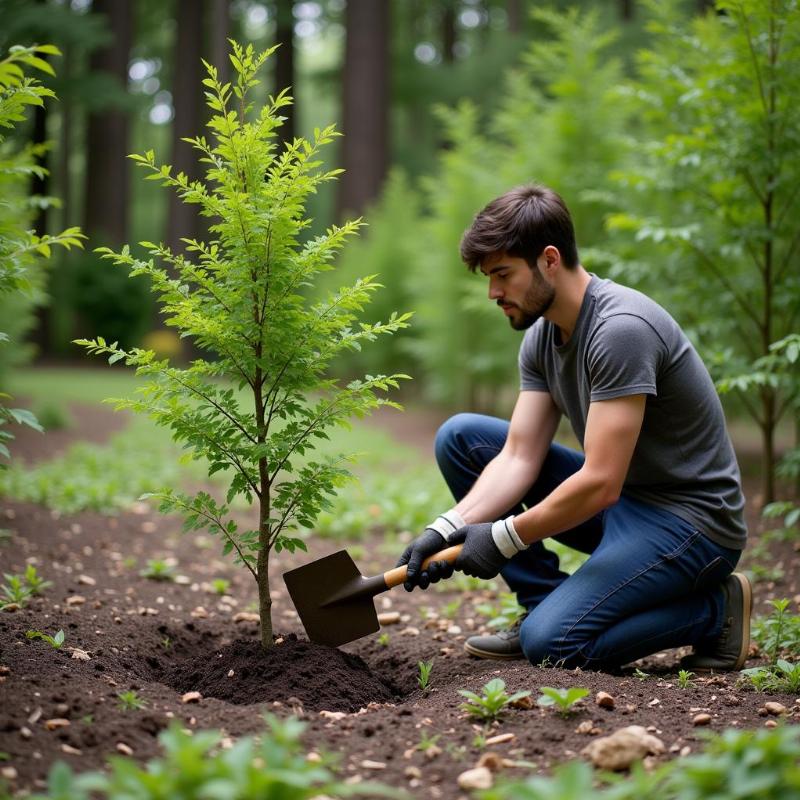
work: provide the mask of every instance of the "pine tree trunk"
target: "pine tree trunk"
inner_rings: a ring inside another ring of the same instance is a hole
[[[281,113],[286,119],[278,132],[282,143],[292,142],[296,134],[297,100],[297,94],[295,82],[295,61],[293,0],[276,0],[276,43],[280,45],[275,54],[275,79],[274,94],[290,87],[294,102],[289,106],[281,109]]]
[[[343,116],[342,165],[345,171],[339,182],[337,213],[340,220],[347,214],[359,214],[379,193],[388,167],[389,137],[388,113],[389,103],[390,8],[387,0],[349,0],[346,9],[346,40],[343,87]]]
[[[105,109],[89,115],[86,139],[87,154],[84,229],[93,246],[121,244],[127,240],[127,220],[130,170],[127,156],[130,152],[128,116],[126,112],[116,109]],[[129,56],[132,39],[132,16],[133,4],[122,0],[93,0],[92,14],[106,15],[113,38],[110,44],[94,52],[90,59],[90,70],[109,72],[124,91],[127,85]]]

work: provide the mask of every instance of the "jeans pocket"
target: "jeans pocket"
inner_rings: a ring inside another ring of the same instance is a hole
[[[712,559],[699,573],[695,581],[694,590],[698,591],[713,587],[719,584],[729,575],[734,571],[734,565],[725,557],[720,555]]]

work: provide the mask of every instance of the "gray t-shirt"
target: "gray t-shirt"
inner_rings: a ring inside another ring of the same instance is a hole
[[[738,466],[726,428],[721,404],[707,369],[680,327],[664,309],[643,294],[593,275],[586,291],[574,331],[566,343],[562,343],[559,327],[541,317],[525,334],[519,353],[521,390],[548,391],[562,413],[566,415],[582,447],[590,402],[637,394],[647,394],[643,423],[623,488],[623,494],[673,512],[722,545],[736,549],[744,548],[747,534],[743,518],[743,499]]]

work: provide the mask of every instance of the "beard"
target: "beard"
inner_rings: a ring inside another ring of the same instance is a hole
[[[508,303],[502,304],[498,301],[499,305],[510,306],[516,310],[514,314],[509,315],[509,323],[514,330],[525,330],[532,326],[551,306],[555,298],[555,289],[534,272],[534,282],[529,288],[520,304]]]

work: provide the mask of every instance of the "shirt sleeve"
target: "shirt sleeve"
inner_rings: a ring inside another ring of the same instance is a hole
[[[537,323],[526,331],[520,347],[518,360],[520,376],[520,390],[550,391],[541,362],[541,334],[542,328],[541,323]]]
[[[598,327],[587,348],[587,364],[590,386],[590,402],[638,394],[657,395],[657,376],[667,354],[666,345],[651,325],[641,317],[630,314],[617,314],[607,319]]]

